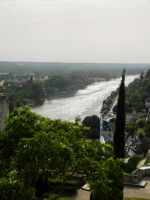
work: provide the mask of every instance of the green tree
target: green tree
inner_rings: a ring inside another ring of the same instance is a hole
[[[125,87],[124,83],[125,79],[125,68],[123,71],[122,78],[119,90],[119,94],[117,106],[117,112],[116,121],[116,125],[114,135],[114,148],[115,158],[124,158],[125,154],[124,154],[125,136],[124,137],[125,125]]]
[[[145,119],[140,118],[137,120],[137,124],[139,128],[143,128],[145,125]]]
[[[125,172],[127,173],[131,173],[132,171],[136,169],[138,162],[139,164],[140,159],[141,159],[139,155],[135,155],[129,159],[128,163],[125,163],[125,167],[123,168],[125,168]]]
[[[33,83],[31,86],[31,98],[37,101],[38,100],[40,100],[45,97],[45,94],[44,89],[42,84],[38,83]]]
[[[30,78],[30,83],[33,83],[33,75],[31,75]]]
[[[147,78],[149,78],[150,76],[150,70],[149,68],[145,76]]]
[[[144,130],[147,137],[150,137],[150,120],[147,120],[145,123]]]
[[[143,152],[145,156],[145,154],[146,154],[150,146],[150,138],[146,137],[142,137],[141,139],[141,143],[139,147]]]
[[[21,109],[15,109],[9,116],[6,122],[6,125],[4,130],[0,132],[0,187],[2,196],[2,200],[12,199],[33,200],[37,199],[36,192],[36,182],[41,176],[51,184],[50,182],[59,180],[59,184],[54,187],[49,187],[46,194],[44,191],[40,193],[44,197],[46,195],[45,200],[62,199],[61,195],[66,183],[70,180],[72,175],[76,172],[86,174],[87,180],[90,185],[91,190],[97,195],[102,196],[102,199],[108,199],[105,197],[112,197],[117,200],[118,195],[120,196],[121,192],[118,188],[123,184],[124,178],[124,173],[121,167],[123,163],[120,159],[113,160],[114,151],[112,147],[106,144],[102,144],[98,141],[92,142],[86,140],[83,134],[85,127],[81,125],[80,119],[76,119],[75,122],[70,122],[45,118],[31,112],[28,108],[25,107]],[[54,196],[56,189],[58,195]],[[100,190],[97,190],[99,186]]]
[[[114,151],[115,159],[120,158],[124,158],[125,156],[124,145],[125,147],[125,134],[124,136],[125,128],[125,83],[124,85],[125,77],[125,69],[124,69],[122,74],[122,78],[121,83],[119,89],[119,93],[117,107],[116,124],[114,135]],[[123,185],[119,187],[122,192],[122,197],[121,195],[118,199],[122,200],[123,198]],[[122,164],[122,168],[124,169],[124,167]]]
[[[116,104],[113,108],[113,112],[117,112],[117,106]]]
[[[142,71],[141,70],[140,79],[143,80],[144,76],[144,72]]]
[[[143,108],[143,103],[141,102],[137,102],[133,103],[133,105],[134,109],[138,112],[142,112],[142,111],[144,107]]]
[[[92,139],[99,139],[100,137],[100,120],[98,116],[94,115],[90,116],[87,116],[83,119],[82,124],[86,125],[85,126],[90,128],[89,132],[88,130],[89,134],[89,138]]]

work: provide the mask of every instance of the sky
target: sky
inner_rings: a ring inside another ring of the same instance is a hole
[[[75,62],[108,63],[150,63],[150,0],[0,0],[0,61],[19,61],[54,62]]]

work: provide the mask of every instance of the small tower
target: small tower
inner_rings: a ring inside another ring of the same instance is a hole
[[[8,117],[9,113],[9,104],[7,95],[4,93],[0,93],[0,129],[1,131],[4,127],[5,123],[5,119]]]

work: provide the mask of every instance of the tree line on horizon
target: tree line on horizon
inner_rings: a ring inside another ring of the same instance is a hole
[[[106,73],[99,72],[95,72],[91,73],[87,72],[82,73],[82,72],[69,73],[53,75],[49,75],[46,79],[39,72],[35,72],[35,75],[24,74],[15,76],[11,73],[7,74],[1,74],[0,77],[1,80],[5,80],[2,87],[1,85],[0,88],[0,92],[4,92],[8,94],[8,96],[10,104],[10,112],[12,112],[14,108],[19,107],[26,105],[31,104],[35,102],[43,100],[47,98],[48,99],[61,96],[68,96],[72,95],[80,89],[84,89],[87,85],[89,85],[94,82],[96,78],[100,80],[109,80],[110,76]]]
[[[123,67],[124,68],[126,68],[126,75],[129,75],[140,74],[142,68],[145,74],[145,72],[150,68],[150,64],[141,64],[135,63],[137,64],[132,63],[126,64],[128,63],[69,63],[49,62],[4,62],[0,61],[0,73],[6,72],[4,73],[22,74],[29,73],[27,74],[32,74],[36,71],[40,72],[43,75],[51,74],[52,75],[60,74],[68,72],[69,73],[80,71],[81,72],[86,72],[88,71],[92,73],[94,71],[100,72],[107,73],[111,76],[113,73],[117,76],[121,76]]]

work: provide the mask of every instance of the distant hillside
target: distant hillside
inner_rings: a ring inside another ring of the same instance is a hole
[[[147,113],[149,109],[149,105],[146,104],[146,99],[147,101],[148,99],[150,104],[150,99],[149,99],[150,95],[150,69],[147,69],[149,70],[145,73],[141,73],[140,77],[135,79],[135,80],[126,87],[126,113],[129,113],[134,111],[132,110],[136,110],[136,112],[141,112],[145,111]],[[114,112],[116,112],[116,104],[113,109]]]
[[[148,97],[150,97],[150,68],[145,74],[141,74],[140,78],[135,79],[132,83],[129,84],[126,90],[126,112],[133,112],[131,111],[136,110],[138,112],[142,111],[143,110],[148,110],[149,108],[147,107],[145,102]]]
[[[70,63],[66,63],[46,62],[7,62],[1,61],[0,64],[0,73],[28,73],[30,74],[36,72],[34,71],[38,71],[43,74],[52,73],[54,74],[59,73],[78,71],[82,70],[83,71],[99,71],[116,74],[116,75],[120,75],[122,73],[122,69],[125,68],[126,68],[126,73],[127,75],[132,74],[139,74],[142,70],[145,72],[150,68],[150,64],[134,64],[114,63]]]

